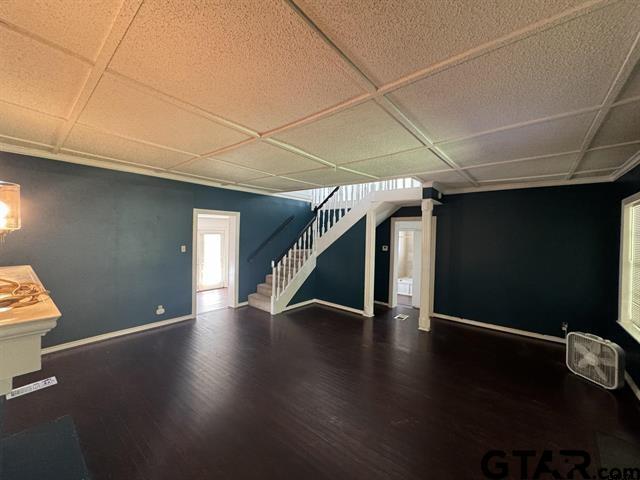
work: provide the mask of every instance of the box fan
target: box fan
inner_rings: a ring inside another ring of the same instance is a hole
[[[570,332],[567,336],[566,362],[569,369],[574,373],[604,388],[613,390],[624,386],[624,351],[616,344],[595,335],[578,332]]]

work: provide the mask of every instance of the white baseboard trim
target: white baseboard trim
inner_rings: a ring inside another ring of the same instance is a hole
[[[389,307],[389,303],[387,302],[385,302],[374,300],[374,303],[377,304],[382,305],[388,307]]]
[[[629,386],[632,391],[635,395],[638,400],[640,400],[640,389],[631,376],[626,372],[625,373],[625,380],[626,382]]]
[[[348,312],[357,314],[362,315],[364,315],[364,311],[350,307],[338,304],[333,303],[326,301],[318,299],[315,299],[315,302],[321,305],[343,310]]]
[[[312,299],[304,301],[285,307],[283,310],[283,312],[293,309],[303,307],[312,304],[316,302],[316,299]]]
[[[283,311],[287,311],[296,308],[298,308],[314,304],[322,305],[342,310],[360,315],[366,316],[363,310],[361,310],[346,306],[329,302],[324,300],[316,299],[311,299],[293,305],[287,306]]]
[[[232,308],[239,308],[245,306],[249,305],[248,304],[248,301],[244,301],[246,302],[242,302],[238,303],[235,307]]]
[[[110,339],[141,332],[181,322],[196,318],[192,315],[186,315],[180,317],[164,320],[143,325],[86,338],[49,347],[42,349],[42,355],[48,354],[68,349],[99,342]]]
[[[540,334],[523,330],[492,324],[446,315],[437,313],[432,313],[433,317],[465,324],[507,333],[543,340],[564,344],[565,340],[564,338],[548,335]]]

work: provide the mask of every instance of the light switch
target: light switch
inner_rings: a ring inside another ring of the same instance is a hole
[[[387,252],[389,250],[389,246],[387,245],[382,245],[382,250],[383,252]]]
[[[181,253],[185,253],[187,252],[187,248],[186,245],[181,245],[180,249]]]

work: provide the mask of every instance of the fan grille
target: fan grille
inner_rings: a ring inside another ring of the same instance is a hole
[[[590,380],[606,388],[612,389],[618,387],[620,382],[619,359],[619,352],[613,343],[607,342],[598,337],[572,332],[567,336],[567,365],[573,372]]]

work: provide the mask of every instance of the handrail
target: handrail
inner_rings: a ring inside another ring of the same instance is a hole
[[[317,218],[317,213],[319,209],[327,203],[334,194],[338,191],[340,187],[336,186],[332,191],[319,205],[315,207],[312,214],[312,218],[308,221],[302,229],[300,229],[295,238],[283,251],[279,256],[274,259],[272,263],[276,264],[285,257],[288,251],[295,245],[299,238],[311,225]]]
[[[258,253],[285,228],[294,218],[293,214],[285,220],[273,231],[271,235],[264,240],[248,257],[247,262],[250,263],[254,260]]]

